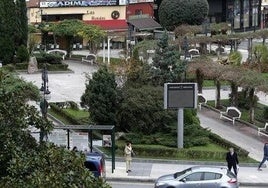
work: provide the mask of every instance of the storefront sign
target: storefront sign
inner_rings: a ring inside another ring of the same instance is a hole
[[[129,4],[141,3],[145,3],[154,2],[154,0],[129,0]]]
[[[57,1],[53,0],[55,1],[44,1],[40,2],[40,7],[43,8],[61,7],[81,7],[98,6],[114,6],[119,5],[119,4],[118,0],[73,0]]]

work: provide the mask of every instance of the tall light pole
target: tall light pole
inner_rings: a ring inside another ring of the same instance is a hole
[[[43,95],[40,103],[40,107],[42,115],[42,116],[46,122],[47,118],[48,103],[47,98],[50,93],[51,93],[48,88],[48,74],[46,65],[44,65],[44,67],[42,71],[42,77],[41,75],[42,81],[42,85],[40,89],[41,94]],[[40,142],[42,142],[44,140],[45,136],[47,140],[47,135],[46,131],[42,128],[40,130]]]

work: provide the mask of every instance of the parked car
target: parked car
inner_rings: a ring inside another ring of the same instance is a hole
[[[105,180],[106,176],[105,162],[105,158],[104,155],[96,152],[92,152],[94,153],[86,153],[86,161],[84,163],[85,167],[91,171],[94,175],[95,177],[100,178],[104,178]]]
[[[236,176],[226,168],[224,167],[202,166],[195,166],[176,173],[162,176],[157,179],[155,183],[155,188],[209,188],[237,188],[239,187]]]

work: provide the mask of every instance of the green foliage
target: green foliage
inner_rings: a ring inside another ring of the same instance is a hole
[[[225,161],[226,151],[227,151],[229,147],[234,147],[238,151],[240,162],[243,161],[249,161],[248,157],[248,152],[242,153],[245,151],[240,150],[237,146],[233,145],[226,144],[227,148],[219,146],[220,145],[213,145],[211,149],[211,143],[209,146],[203,147],[198,146],[196,147],[186,148],[182,149],[178,149],[175,147],[172,148],[154,144],[145,145],[141,145],[133,144],[133,148],[135,152],[138,157],[146,158],[151,158],[152,155],[155,158],[163,159],[164,158],[180,160],[190,160],[197,161],[195,160],[204,161]],[[118,145],[117,154],[119,155],[123,155],[122,152],[124,148],[124,145]]]
[[[36,108],[25,103],[30,99],[38,100],[39,96],[39,92],[38,88],[22,80],[16,76],[0,68],[0,154],[0,187],[10,187],[14,188],[27,187],[42,187],[61,188],[78,187],[101,188],[106,188],[111,187],[106,184],[100,179],[95,179],[91,173],[84,167],[84,163],[85,159],[84,155],[69,151],[64,148],[60,148],[53,145],[42,143],[38,144],[33,136],[32,137],[28,129],[31,126],[49,132],[52,127],[52,123],[40,116]]]
[[[35,148],[36,144],[33,140],[34,140],[26,129],[31,125],[37,128],[41,128],[48,132],[51,128],[51,123],[45,120],[39,116],[39,113],[34,106],[31,106],[25,103],[30,99],[37,100],[39,99],[39,89],[35,86],[33,84],[27,83],[16,76],[8,72],[4,71],[0,68],[0,138],[0,164],[1,168],[0,173],[0,177],[5,176],[10,162],[20,151],[31,151]]]
[[[167,32],[164,32],[163,36],[162,37],[157,44],[157,48],[153,59],[152,70],[152,76],[153,74],[152,80],[155,85],[163,85],[168,82],[170,83],[174,82],[178,82],[181,80],[182,74],[185,71],[186,67],[185,63],[183,63],[180,59],[180,55],[174,46],[169,45],[169,40]]]
[[[248,110],[250,109],[249,91],[250,90],[245,89],[240,92],[238,92],[238,107],[241,108]],[[255,94],[254,97],[253,102],[254,106],[256,106],[258,101],[258,98]]]
[[[263,45],[262,44],[254,46],[253,50],[254,56],[256,60],[257,63],[268,63],[268,49],[266,45]]]
[[[20,151],[16,155],[11,162],[9,170],[9,175],[3,178],[0,184],[1,187],[11,187],[15,188],[24,187],[41,187],[62,188],[77,187],[100,188],[109,188],[110,186],[104,183],[102,179],[98,179],[94,178],[93,174],[84,167],[85,156],[81,153],[77,153],[72,151],[69,151],[64,148],[59,148],[53,145],[42,145],[35,151],[27,153]]]
[[[159,19],[162,26],[167,29],[171,31],[172,31],[178,26],[182,24],[196,25],[200,25],[204,20],[208,14],[209,6],[207,0],[186,0],[188,1],[182,0],[163,0],[160,5],[159,10]]]
[[[20,47],[19,45],[17,52],[16,57],[19,62],[19,63],[24,62],[28,63],[29,59],[29,53],[26,46],[22,45]]]
[[[136,44],[138,45],[135,45],[133,51],[139,53],[139,55],[141,55],[144,59],[148,59],[149,57],[149,53],[148,55],[147,50],[155,50],[157,47],[157,41],[155,40],[146,40],[146,39],[142,41]]]
[[[87,123],[89,122],[87,121],[84,122],[83,119],[80,119],[64,110],[63,110],[66,103],[65,102],[63,103],[50,103],[51,110],[62,117],[63,118],[67,120],[70,124],[75,124],[77,125]]]
[[[16,14],[16,26],[15,28],[16,30],[14,34],[15,41],[15,45],[18,46],[22,46],[20,45],[27,46],[28,34],[28,21],[27,12],[26,1],[24,0],[16,0],[15,2],[16,8],[16,12],[13,13]]]
[[[73,19],[67,19],[62,21],[61,21],[56,24],[52,27],[53,33],[57,36],[65,37],[67,42],[67,50],[68,54],[70,54],[71,48],[72,43],[75,36],[78,36],[79,31],[81,31],[84,26],[83,22],[81,20]]]
[[[40,52],[40,54],[37,54],[35,55],[37,60],[38,64],[42,64],[40,65],[43,66],[43,64],[47,63],[52,64],[61,64],[62,62],[62,57],[60,55],[56,54],[49,54],[44,52]]]
[[[167,111],[163,109],[163,88],[161,87],[145,86],[141,86],[136,88],[128,87],[122,89],[122,98],[120,104],[120,106],[117,111],[117,125],[123,130],[134,132],[141,132],[146,135],[159,131],[164,130],[169,124],[173,122],[174,117],[174,113]]]
[[[241,64],[242,56],[241,52],[237,51],[235,51],[231,52],[228,56],[228,60],[230,63],[230,64],[238,66],[242,65]]]
[[[0,30],[0,59],[4,65],[14,62],[13,61],[15,49],[15,43],[14,36],[17,27],[15,23],[16,23],[15,5],[14,1],[7,0],[3,0],[1,1],[0,2],[0,21],[1,25]]]
[[[209,137],[214,143],[215,143],[223,147],[224,148],[229,149],[227,148],[233,147],[236,152],[237,152],[240,157],[247,157],[249,153],[249,152],[239,147],[233,143],[215,134],[211,133],[210,132]]]
[[[136,60],[132,59],[131,58],[130,63],[129,61],[130,65],[129,69],[127,73],[127,80],[125,83],[126,86],[133,87],[139,87],[145,85],[147,85],[151,83],[150,66],[149,67],[148,63],[144,63],[141,61]]]
[[[99,48],[101,43],[103,39],[106,35],[105,31],[100,28],[101,27],[94,25],[90,25],[86,24],[78,31],[78,35],[82,37],[83,37],[83,39],[87,40],[89,44],[89,49],[91,53],[97,53],[98,48]]]
[[[18,63],[12,66],[17,70],[27,70],[29,64],[27,63]]]
[[[97,124],[104,125],[106,124],[113,125],[115,124],[115,115],[118,103],[118,96],[117,85],[115,81],[115,77],[114,73],[109,72],[107,67],[106,66],[102,67],[98,70],[98,71],[93,74],[92,78],[88,77],[87,76],[88,83],[86,83],[86,89],[84,93],[81,97],[81,106],[87,108],[89,111],[91,115],[91,119]]]
[[[267,120],[268,120],[268,108],[267,105],[264,109],[263,114],[263,118]]]

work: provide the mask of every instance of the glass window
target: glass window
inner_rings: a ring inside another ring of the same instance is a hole
[[[196,172],[198,173],[194,173],[189,175],[185,177],[186,181],[200,181],[202,176],[202,172]]]
[[[204,180],[212,180],[219,179],[223,176],[222,175],[218,173],[206,172],[204,174]]]
[[[243,22],[244,20],[243,25],[244,28],[249,27],[249,0],[244,0],[243,9]]]
[[[241,10],[240,7],[241,7],[240,0],[235,0],[234,3],[234,28],[236,29],[240,28],[240,22],[241,24],[240,19]]]
[[[258,0],[253,0],[252,5],[252,26],[257,26],[258,24]]]

